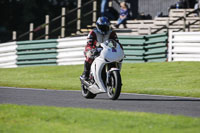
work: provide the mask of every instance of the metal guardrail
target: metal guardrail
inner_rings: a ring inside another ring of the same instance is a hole
[[[126,58],[125,56],[124,62],[130,63],[143,62],[165,62],[167,59],[167,40],[168,38],[167,33],[161,33],[163,34],[159,34],[140,36],[119,36],[119,40],[120,42],[123,46],[125,54]]]
[[[0,46],[0,68],[17,67],[23,66],[50,65],[68,65],[83,64],[85,59],[83,52],[87,41],[87,36],[83,36],[81,37],[73,37],[58,39],[39,40],[27,41],[19,41],[15,42],[5,43]],[[141,62],[162,62],[166,61],[167,57],[167,33],[162,33],[164,34],[160,34],[141,36],[119,36],[119,40],[123,46],[126,58],[125,57],[124,62],[130,63]]]
[[[169,34],[168,52],[168,61],[200,61],[200,40],[199,35],[200,37],[200,32],[174,32],[170,31]]]

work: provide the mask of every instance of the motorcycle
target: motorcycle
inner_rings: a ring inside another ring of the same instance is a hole
[[[108,97],[113,100],[116,100],[120,96],[122,83],[120,72],[121,68],[121,64],[123,60],[124,56],[124,54],[123,50],[120,45],[120,44],[113,40],[109,40],[102,43],[100,44],[101,48],[97,48],[102,52],[99,52],[99,54],[92,63],[89,78],[89,80],[85,80],[80,77],[82,91],[82,96],[88,99],[92,99],[96,97],[97,94],[103,93],[107,93]]]

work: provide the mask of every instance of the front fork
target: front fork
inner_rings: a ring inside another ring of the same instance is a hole
[[[106,75],[106,84],[107,86],[111,86],[112,85],[111,82],[110,76],[112,71],[120,71],[121,69],[121,63],[117,63],[117,61],[114,65],[114,67],[113,65],[110,69],[108,64],[107,63],[105,67]]]

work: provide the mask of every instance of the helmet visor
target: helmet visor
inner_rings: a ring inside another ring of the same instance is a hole
[[[109,26],[107,25],[98,25],[98,27],[102,32],[106,32],[105,33],[109,31]]]

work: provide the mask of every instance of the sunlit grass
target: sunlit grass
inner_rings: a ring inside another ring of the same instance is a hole
[[[122,91],[125,92],[142,93],[149,94],[170,95],[183,96],[196,97],[200,97],[200,62],[172,62],[170,63],[166,62],[164,63],[149,63],[127,64],[123,64],[121,73],[122,77],[123,86],[122,87]],[[0,69],[0,86],[16,87],[33,88],[53,89],[68,90],[80,90],[80,82],[79,77],[82,73],[83,69],[83,65],[78,65],[76,66],[49,66],[27,67],[16,68],[4,69]]]
[[[33,133],[42,133],[57,132],[90,133],[99,132],[117,133],[128,133],[132,132],[137,133],[173,133],[199,133],[200,129],[200,118],[196,118],[181,116],[175,116],[162,114],[142,113],[135,112],[115,111],[98,110],[88,109],[71,108],[51,107],[28,106],[10,105],[0,105],[0,132],[21,133],[26,133],[24,132]]]

